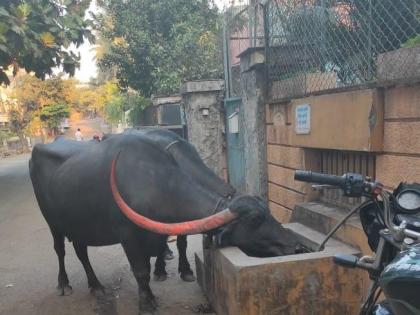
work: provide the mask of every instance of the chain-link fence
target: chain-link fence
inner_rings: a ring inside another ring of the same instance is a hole
[[[377,82],[387,82],[407,80],[420,77],[420,44],[420,17],[420,0],[344,0],[340,1],[326,0],[268,0],[266,4],[266,24],[268,37],[267,44],[267,70],[271,100],[278,100],[307,95],[321,91],[353,86],[361,86]]]
[[[225,12],[224,17],[224,32],[225,41],[224,57],[225,75],[228,97],[240,96],[240,54],[251,47],[264,47],[264,24],[262,8],[256,0],[242,0],[229,7]]]

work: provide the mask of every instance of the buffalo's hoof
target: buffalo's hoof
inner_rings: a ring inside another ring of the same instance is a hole
[[[188,282],[194,282],[196,279],[192,272],[188,272],[186,273],[181,273],[181,275],[180,276],[183,281]]]
[[[57,288],[57,295],[60,296],[68,296],[72,294],[72,287],[68,284],[64,284],[66,285],[58,285]]]
[[[105,295],[105,288],[100,284],[98,285],[96,285],[90,288],[90,292],[93,296],[98,297],[106,296]]]
[[[165,281],[166,279],[167,281],[167,274],[154,274],[154,281],[161,282]]]
[[[156,314],[157,307],[157,303],[155,299],[151,300],[147,301],[149,302],[141,303],[139,305],[139,315],[147,315]]]

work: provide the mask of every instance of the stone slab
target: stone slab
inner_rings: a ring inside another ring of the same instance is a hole
[[[298,222],[307,226],[321,233],[326,234],[348,213],[348,210],[318,202],[310,202],[306,203],[297,204],[291,216],[291,222]],[[363,230],[358,216],[355,215],[349,219],[345,225],[337,231],[334,237],[343,242],[344,242],[361,250],[365,253],[370,253],[370,251],[365,234]]]
[[[378,55],[377,62],[378,72],[378,81],[383,82],[401,80],[407,81],[410,79],[416,79],[420,78],[420,48],[419,44],[409,48],[402,48],[391,51],[384,53]]]
[[[189,81],[183,84],[180,89],[180,94],[186,94],[191,93],[204,92],[219,91],[224,89],[224,80],[203,80],[201,81]]]
[[[152,103],[155,107],[156,106],[168,104],[174,104],[179,103],[183,100],[182,99],[181,95],[177,95],[179,94],[175,95],[169,95],[165,96],[159,95],[153,95],[151,99],[152,99]]]
[[[384,135],[384,152],[404,153],[415,154],[420,154],[420,121],[406,122],[400,122],[396,121],[394,122],[385,122]]]
[[[249,257],[237,248],[233,247],[221,249],[205,249],[203,255],[196,255],[197,273],[202,288],[218,314],[225,315],[277,315],[308,314],[308,310],[313,314],[333,315],[342,314],[356,314],[360,304],[362,295],[361,276],[361,271],[356,269],[347,269],[333,264],[332,259],[333,255],[337,253],[359,254],[358,251],[340,242],[332,240],[327,245],[324,251],[279,257],[265,258]],[[297,234],[305,246],[316,247],[322,240],[324,235],[299,224],[295,223],[284,225]]]
[[[360,151],[381,151],[383,147],[383,100],[382,93],[372,89],[360,90],[336,93],[308,97],[300,99],[295,99],[291,101],[291,125],[290,144],[294,146],[322,149],[326,149]],[[310,131],[306,134],[297,134],[295,130],[296,122],[295,112],[297,107],[304,104],[309,104],[310,108]]]
[[[417,85],[409,86],[394,87],[385,90],[385,119],[420,118],[420,84],[415,84]]]

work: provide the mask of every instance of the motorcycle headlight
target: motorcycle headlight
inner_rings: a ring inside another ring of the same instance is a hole
[[[420,191],[415,190],[411,189],[405,189],[398,193],[397,197],[396,195],[396,200],[400,209],[404,212],[409,213],[415,213],[420,212]]]

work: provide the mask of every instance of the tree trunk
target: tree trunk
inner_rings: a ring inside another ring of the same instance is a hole
[[[45,137],[44,132],[41,124],[40,126],[39,131],[40,133],[41,141],[44,145],[45,141]]]
[[[28,144],[25,136],[22,131],[19,131],[18,134],[19,139],[21,143],[22,149],[23,152],[27,152],[29,151],[28,146]]]
[[[1,155],[3,155],[7,154],[8,150],[8,145],[6,137],[5,139],[0,140],[2,141],[2,150]]]

